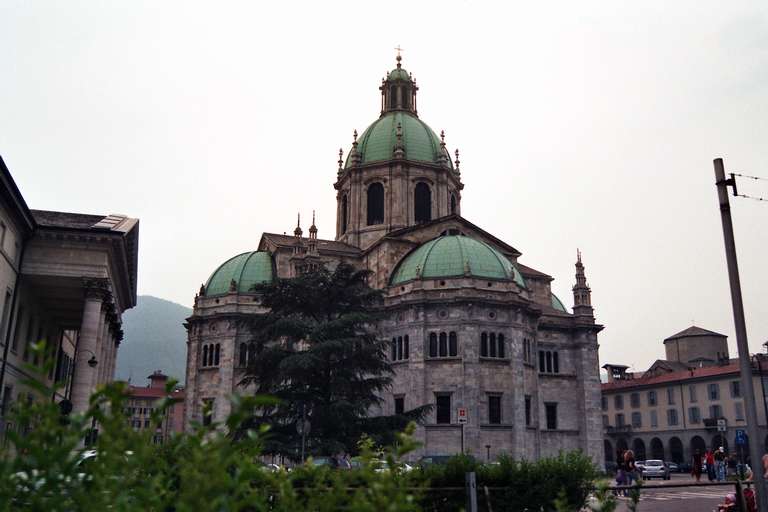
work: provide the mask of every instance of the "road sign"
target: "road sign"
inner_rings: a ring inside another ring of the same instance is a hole
[[[747,440],[746,431],[742,429],[737,429],[736,432],[735,440],[735,444],[739,446],[743,446],[747,444]]]
[[[457,411],[458,423],[460,424],[464,424],[468,423],[468,419],[467,410],[466,408],[458,408]]]
[[[717,422],[717,431],[722,432],[726,432],[727,430],[727,421],[724,419],[718,419]]]

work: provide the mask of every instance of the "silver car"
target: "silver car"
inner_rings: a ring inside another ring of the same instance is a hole
[[[663,460],[646,460],[642,472],[642,478],[645,480],[653,478],[660,478],[664,480],[670,480],[670,469]]]

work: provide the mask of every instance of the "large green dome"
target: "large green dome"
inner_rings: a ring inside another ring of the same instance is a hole
[[[430,127],[409,111],[391,111],[386,113],[367,128],[358,139],[357,151],[360,156],[360,164],[392,160],[397,138],[397,125],[401,126],[405,158],[412,161],[426,162],[432,164],[445,164],[452,167],[450,155],[441,145],[441,140]],[[350,167],[351,162],[348,154],[346,167]],[[441,152],[445,158],[441,159]]]
[[[209,296],[229,293],[232,281],[235,282],[237,292],[243,293],[252,291],[253,285],[274,282],[274,272],[272,260],[269,253],[261,251],[254,251],[240,254],[228,260],[216,269],[205,284],[205,295]]]
[[[521,287],[526,286],[523,277],[511,262],[497,250],[485,243],[466,236],[458,235],[456,236],[443,236],[424,243],[404,258],[393,273],[390,284],[394,285],[421,278],[459,277],[467,275],[484,279],[513,280]]]

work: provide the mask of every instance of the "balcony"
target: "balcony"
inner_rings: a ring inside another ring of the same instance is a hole
[[[721,416],[717,418],[705,418],[702,420],[704,427],[710,430],[717,430],[718,426],[718,421],[721,420],[723,421],[725,426],[727,427],[727,420]]]
[[[610,436],[619,435],[624,435],[628,434],[632,432],[632,426],[628,424],[627,425],[617,426],[605,426],[605,430],[606,434]]]

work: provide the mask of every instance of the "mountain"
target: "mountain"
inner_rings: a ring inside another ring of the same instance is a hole
[[[162,299],[146,295],[137,297],[137,305],[123,314],[124,339],[121,343],[118,352],[115,378],[119,380],[131,380],[132,384],[141,386],[147,383],[146,377],[156,370],[161,370],[184,385],[186,360],[186,331],[182,324],[193,313],[190,308]]]

